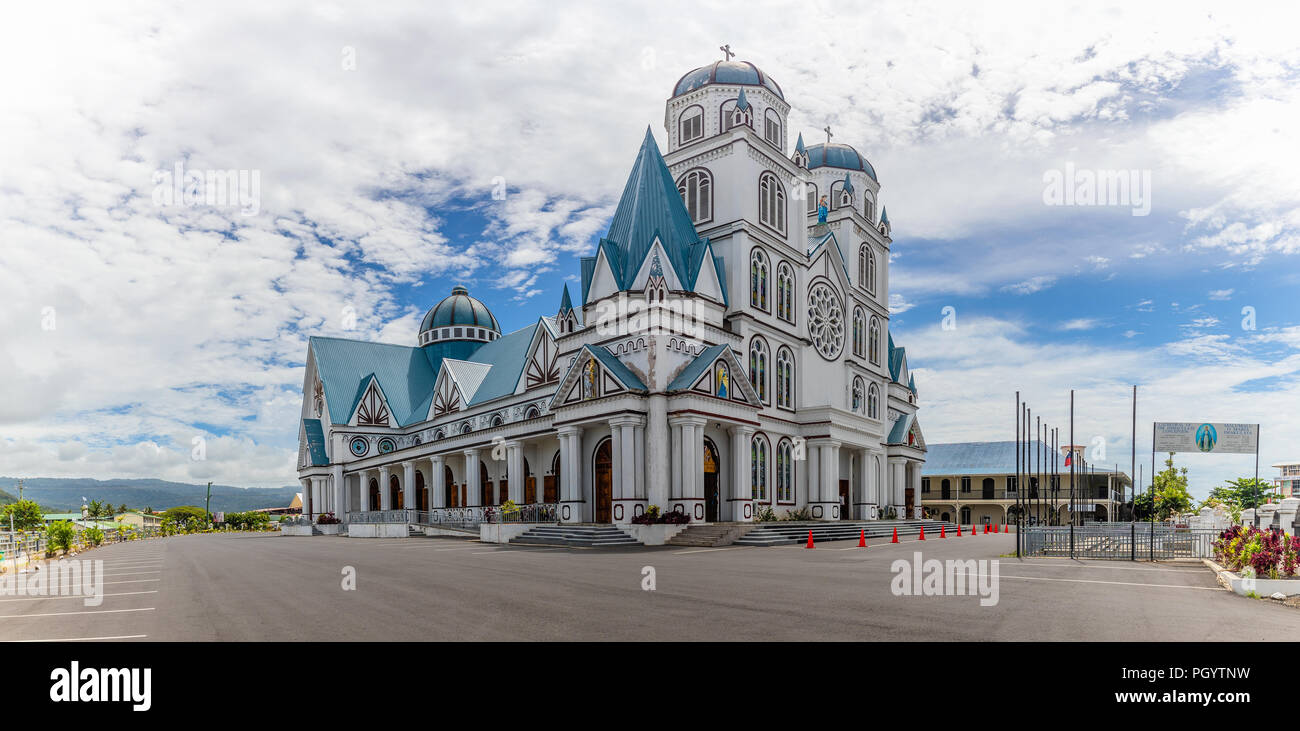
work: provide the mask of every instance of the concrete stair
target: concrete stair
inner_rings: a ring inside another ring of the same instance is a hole
[[[903,521],[773,522],[756,524],[750,531],[734,541],[734,545],[763,546],[801,544],[807,542],[808,532],[812,532],[815,542],[858,539],[864,530],[868,545],[890,540],[896,527],[900,538],[917,536],[923,526],[928,538],[937,537],[943,526],[951,536],[956,530],[956,524],[933,520],[910,520]]]
[[[701,547],[713,547],[730,545],[757,527],[755,523],[715,523],[691,525],[667,541],[665,545],[678,546]]]
[[[586,547],[637,546],[642,545],[621,529],[610,525],[549,525],[535,527],[510,540],[511,544],[533,544]]]

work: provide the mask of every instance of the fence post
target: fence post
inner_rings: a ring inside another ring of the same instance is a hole
[[[1136,561],[1135,552],[1135,539],[1136,541],[1135,532],[1135,523],[1131,522],[1130,525],[1131,534],[1130,539],[1130,546],[1131,552],[1130,561]]]

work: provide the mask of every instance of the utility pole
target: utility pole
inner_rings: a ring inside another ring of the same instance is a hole
[[[212,482],[210,480],[207,484],[207,495],[205,505],[205,519],[209,527],[211,524],[210,503]]]

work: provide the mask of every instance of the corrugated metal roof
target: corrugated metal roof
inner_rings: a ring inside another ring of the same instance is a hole
[[[535,323],[484,345],[475,352],[471,361],[490,365],[490,370],[485,375],[473,396],[468,396],[471,406],[513,394],[525,367],[529,348],[540,324]]]
[[[667,392],[690,389],[697,379],[705,373],[708,368],[727,346],[725,343],[708,347],[698,356],[684,367],[668,386]]]
[[[603,347],[587,345],[585,347],[608,372],[616,378],[626,387],[631,390],[646,391],[646,387],[642,381],[616,357],[611,354]]]
[[[443,366],[458,385],[462,394],[468,403],[472,402],[482,383],[492,366],[488,364],[448,359],[443,361]]]
[[[929,444],[927,457],[922,470],[922,476],[977,475],[997,475],[1014,474],[1016,470],[1016,441],[1006,441]],[[1036,461],[1039,450],[1049,459],[1053,453],[1052,447],[1041,441],[1030,442],[1029,447]],[[1069,471],[1062,454],[1057,463],[1059,472],[1067,475]],[[1112,467],[1103,468],[1098,465],[1089,465],[1090,469],[1100,472],[1112,472],[1117,471]]]
[[[416,413],[417,399],[423,400],[433,389],[437,374],[421,348],[327,337],[311,337],[309,341],[325,391],[331,423],[341,424],[349,421],[358,389],[364,388],[363,380],[374,374],[387,399],[390,410],[402,426],[423,419],[424,413]]]

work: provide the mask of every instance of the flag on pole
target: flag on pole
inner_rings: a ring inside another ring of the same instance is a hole
[[[1067,450],[1065,459],[1064,466],[1068,467],[1072,465],[1072,450]]]

